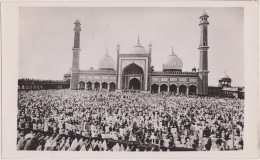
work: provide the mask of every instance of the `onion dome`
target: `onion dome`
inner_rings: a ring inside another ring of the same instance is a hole
[[[165,63],[162,65],[163,71],[182,71],[183,63],[181,59],[174,53],[173,49],[172,47],[172,52],[169,56],[169,60]]]
[[[138,37],[138,42],[137,43],[133,48],[131,52],[131,54],[149,54],[148,50],[145,49],[144,46],[142,46],[141,42],[140,44],[139,35]]]
[[[114,70],[115,66],[115,62],[111,56],[109,55],[107,50],[106,49],[106,53],[103,58],[99,61],[98,68],[101,70]]]

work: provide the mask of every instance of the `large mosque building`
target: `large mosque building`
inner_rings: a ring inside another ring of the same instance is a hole
[[[199,25],[201,29],[200,42],[198,49],[199,51],[199,69],[197,70],[194,68],[188,72],[182,70],[183,62],[173,50],[173,48],[168,58],[168,61],[162,64],[162,71],[154,71],[152,65],[152,61],[151,57],[152,53],[152,44],[150,43],[147,48],[142,45],[138,36],[137,44],[133,46],[132,50],[127,53],[121,53],[119,43],[116,47],[117,57],[115,61],[106,51],[104,56],[100,61],[98,65],[98,69],[81,70],[79,67],[80,51],[80,39],[81,23],[77,20],[74,27],[75,34],[74,35],[74,42],[72,66],[70,72],[64,75],[64,80],[70,80],[70,89],[73,90],[81,89],[88,90],[108,90],[106,91],[138,90],[144,92],[158,93],[163,92],[170,92],[174,94],[204,95],[208,95],[208,48],[209,50],[208,41],[208,16],[206,12],[204,12],[200,19]]]

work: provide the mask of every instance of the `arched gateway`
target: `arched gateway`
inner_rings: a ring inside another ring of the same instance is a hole
[[[130,64],[123,69],[122,75],[122,79],[121,84],[122,82],[122,88],[125,90],[132,90],[130,89],[139,90],[143,90],[144,73],[142,68],[138,65],[134,63],[133,63],[131,64]]]

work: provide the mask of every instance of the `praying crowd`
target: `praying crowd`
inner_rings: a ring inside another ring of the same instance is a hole
[[[85,91],[62,89],[64,90],[50,90],[18,91],[17,134],[17,150],[75,151],[172,151],[210,151],[243,150],[244,117],[244,100],[238,99],[222,98],[212,97],[178,96],[167,94],[136,93],[130,92]]]

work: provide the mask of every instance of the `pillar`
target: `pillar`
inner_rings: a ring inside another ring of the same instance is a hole
[[[144,90],[143,89],[142,85],[143,87],[142,77],[141,75],[140,79],[141,87],[140,85],[140,90]]]
[[[125,84],[124,89],[126,90],[128,85],[127,84],[127,79],[125,75]],[[128,76],[128,78],[129,78],[129,77]],[[131,88],[130,87],[130,89],[131,89]]]
[[[170,87],[171,86],[167,85],[167,93],[169,93]]]
[[[179,95],[179,85],[177,85],[177,95]]]
[[[108,83],[107,91],[111,90],[110,89],[110,84]]]
[[[161,84],[159,84],[158,91],[159,94],[160,92],[160,90]]]
[[[77,88],[79,91],[80,86],[79,82],[78,84],[78,88]]]
[[[87,83],[85,83],[85,90],[87,90]]]
[[[186,91],[186,95],[189,95],[189,85],[187,85]]]

